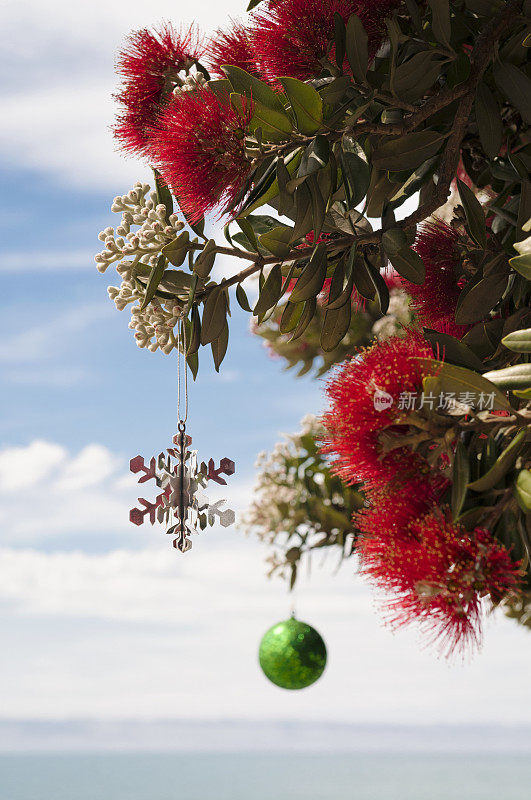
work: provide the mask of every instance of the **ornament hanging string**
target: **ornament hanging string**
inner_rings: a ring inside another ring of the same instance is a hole
[[[188,416],[188,389],[186,353],[187,349],[186,328],[185,321],[182,317],[178,323],[177,334],[177,356],[178,360],[177,369],[177,404],[178,426],[179,430],[183,430]],[[181,415],[181,385],[184,382],[184,419]],[[181,358],[183,362],[184,376],[184,381],[181,378]]]

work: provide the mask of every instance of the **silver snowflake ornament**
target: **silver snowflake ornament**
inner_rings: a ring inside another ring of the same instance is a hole
[[[202,490],[210,480],[221,485],[226,485],[226,481],[221,475],[231,476],[235,471],[235,463],[227,458],[222,458],[216,470],[214,459],[210,459],[208,464],[197,462],[197,451],[189,449],[192,442],[191,436],[186,435],[184,423],[179,423],[179,431],[173,438],[173,447],[150,459],[149,465],[145,464],[144,458],[139,455],[130,460],[130,469],[134,474],[143,473],[137,482],[142,483],[152,479],[161,490],[160,494],[151,502],[143,498],[138,499],[140,506],[130,510],[130,521],[136,525],[142,525],[147,516],[152,525],[157,522],[166,524],[168,534],[174,537],[173,546],[184,553],[193,546],[189,536],[215,524],[217,519],[224,528],[232,525],[236,519],[234,511],[222,507],[226,501],[221,499],[210,505]]]

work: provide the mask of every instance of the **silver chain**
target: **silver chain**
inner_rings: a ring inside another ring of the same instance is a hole
[[[177,404],[178,422],[186,423],[188,415],[188,391],[186,351],[187,351],[186,328],[185,321],[182,317],[178,322],[177,331],[177,342],[178,346],[177,351],[178,362],[177,369]],[[184,366],[184,383],[185,409],[184,418],[181,417],[181,358]]]

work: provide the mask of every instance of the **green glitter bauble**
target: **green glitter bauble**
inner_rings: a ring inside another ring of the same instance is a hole
[[[279,687],[292,690],[305,688],[318,680],[326,667],[327,653],[325,644],[319,633],[309,625],[293,618],[277,623],[266,632],[261,641],[259,651],[259,660],[261,668],[268,679]]]

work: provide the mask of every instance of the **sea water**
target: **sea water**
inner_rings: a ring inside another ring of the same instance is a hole
[[[344,754],[248,754],[177,754],[173,753],[81,754],[26,754],[0,755],[0,800],[528,800],[531,796],[531,758],[525,756],[479,755]]]

